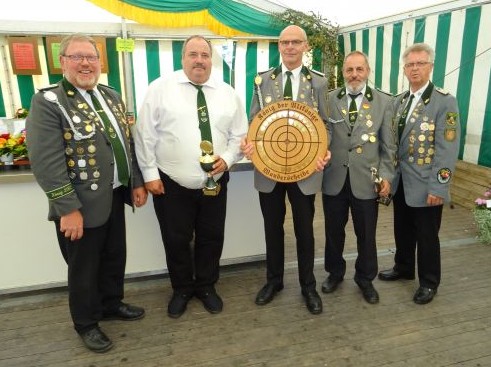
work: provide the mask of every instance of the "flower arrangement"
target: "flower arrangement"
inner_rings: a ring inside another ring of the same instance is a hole
[[[487,244],[491,244],[491,187],[486,190],[484,194],[484,198],[477,198],[475,201],[475,206],[473,210],[474,217],[478,230],[478,239],[483,243]]]
[[[8,133],[0,135],[0,156],[12,154],[14,158],[14,160],[27,159],[27,147],[25,142],[26,134],[24,129],[20,134],[13,135]]]

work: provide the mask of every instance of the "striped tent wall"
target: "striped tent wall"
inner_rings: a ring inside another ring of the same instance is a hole
[[[258,71],[266,70],[279,64],[279,55],[277,42],[261,41],[233,41],[232,45],[228,40],[212,40],[213,53],[212,64],[212,76],[222,80],[232,85],[239,95],[248,112],[253,92],[253,83],[254,77]],[[133,73],[136,111],[141,106],[149,83],[158,78],[181,68],[181,56],[183,41],[155,40],[136,40],[133,55]],[[229,64],[224,59],[223,50],[225,46],[232,49],[232,57]]]
[[[233,85],[248,111],[253,93],[253,83],[254,77],[258,71],[263,71],[279,64],[280,60],[277,42],[265,40],[255,41],[241,40],[231,41],[219,39],[211,41],[213,49],[213,76]],[[160,76],[165,75],[181,68],[181,62],[182,40],[136,40],[134,52],[130,55],[133,72],[133,91],[136,114],[141,105],[149,83]],[[11,60],[6,47],[6,58],[0,58],[0,116],[12,117],[16,110],[21,107],[29,109],[32,96],[37,89],[45,87],[60,80],[62,76],[58,74],[49,74],[48,66],[45,37],[39,37],[38,46],[42,75],[27,76],[13,75],[10,63],[5,64],[3,60]],[[106,48],[108,60],[108,74],[101,74],[100,83],[109,84],[125,96],[124,72],[122,55],[116,51],[116,38],[106,38]],[[232,47],[232,58],[230,64],[224,61],[223,52],[223,46]]]
[[[33,94],[39,89],[50,85],[57,82],[62,78],[62,74],[50,74],[48,66],[48,59],[46,51],[46,41],[45,37],[38,37],[38,48],[41,70],[42,75],[17,75],[13,74],[8,47],[4,47],[5,54],[5,58],[0,58],[0,116],[11,118],[17,109],[22,107],[29,109]],[[120,92],[124,92],[124,87],[122,82],[123,74],[122,60],[115,51],[115,39],[107,38],[106,43],[108,62],[108,67],[109,73],[105,74],[101,74],[100,83],[111,85]]]
[[[435,84],[456,96],[459,105],[462,129],[459,158],[465,161],[491,167],[491,80],[490,76],[491,64],[491,3],[413,18],[346,31],[341,30],[338,38],[339,48],[344,55],[356,49],[367,53],[372,70],[369,79],[370,83],[383,90],[396,94],[408,89],[408,83],[404,76],[401,57],[406,47],[417,42],[425,42],[434,48],[436,54],[432,79]]]

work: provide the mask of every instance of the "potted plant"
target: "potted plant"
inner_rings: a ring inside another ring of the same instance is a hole
[[[475,206],[473,210],[474,218],[476,224],[478,229],[478,237],[479,241],[485,244],[491,244],[491,187],[486,190],[484,194],[484,198],[477,198],[475,201]]]

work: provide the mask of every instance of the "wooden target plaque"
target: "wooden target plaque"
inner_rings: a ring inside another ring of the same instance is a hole
[[[313,108],[303,103],[287,100],[273,103],[266,106],[258,112],[251,123],[248,131],[247,140],[253,143],[255,150],[251,157],[251,161],[257,170],[267,177],[275,181],[288,183],[298,181],[307,178],[315,172],[318,157],[325,157],[329,144],[327,131],[323,120]]]

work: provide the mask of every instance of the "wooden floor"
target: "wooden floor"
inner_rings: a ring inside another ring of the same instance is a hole
[[[224,311],[218,315],[209,315],[197,299],[191,300],[186,313],[177,321],[166,316],[166,307],[171,291],[168,278],[132,281],[127,284],[126,301],[144,306],[148,314],[143,320],[131,322],[103,322],[102,327],[115,343],[113,350],[101,356],[86,350],[72,328],[67,305],[66,292],[62,289],[33,294],[0,297],[0,367],[82,367],[131,366],[139,367],[176,366],[205,366],[222,367],[245,366],[364,366],[491,366],[491,247],[476,243],[471,213],[463,208],[445,209],[441,234],[443,277],[439,292],[432,303],[422,306],[412,303],[412,296],[417,285],[414,281],[386,282],[374,281],[382,299],[376,306],[365,303],[353,280],[354,253],[352,227],[349,222],[346,252],[349,273],[337,292],[323,296],[324,312],[316,317],[308,313],[301,297],[298,284],[291,225],[287,225],[288,249],[285,289],[269,304],[260,308],[254,304],[255,294],[265,280],[264,262],[223,268],[217,288],[225,303]],[[381,208],[378,231],[380,269],[393,266],[392,215],[391,208]],[[323,227],[322,210],[319,205],[316,221],[317,249],[316,274],[319,286],[325,276],[323,268]]]

